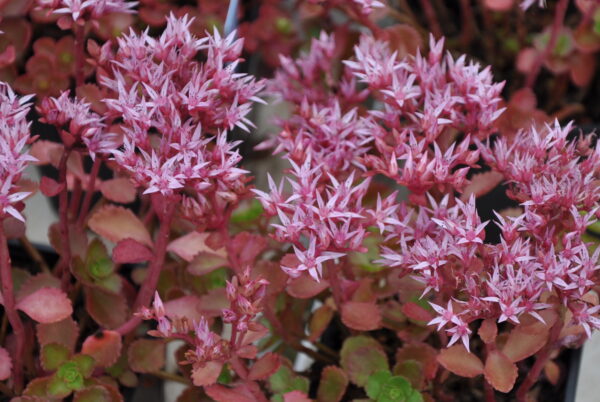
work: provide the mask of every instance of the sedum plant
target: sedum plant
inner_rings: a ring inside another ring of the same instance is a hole
[[[316,34],[299,54],[270,55],[265,63],[276,67],[272,78],[259,79],[243,71],[244,38],[216,28],[198,35],[193,30],[210,24],[178,12],[160,18],[164,3],[119,1],[37,0],[34,11],[67,32],[64,38],[35,44],[30,60],[51,59],[62,66],[60,80],[33,95],[17,94],[8,83],[0,84],[0,298],[5,316],[0,332],[0,393],[13,400],[121,401],[129,388],[142,387],[141,375],[186,384],[178,401],[335,401],[542,400],[567,374],[560,360],[563,349],[578,347],[600,326],[598,290],[598,250],[590,234],[599,215],[600,150],[594,134],[577,133],[573,124],[532,118],[512,131],[502,124],[504,83],[495,82],[490,68],[444,50],[445,40],[430,37],[428,49],[398,50],[389,34],[377,27],[372,17],[386,8],[383,1],[305,1],[298,8],[343,12],[347,25]],[[254,130],[252,108],[267,103],[283,103],[290,113],[277,116],[278,133],[258,145],[258,150],[271,150],[286,168],[266,174],[267,187],[253,186],[238,139]],[[24,237],[27,212],[24,201],[37,191],[58,199],[58,219],[47,235],[59,259],[53,264]],[[113,13],[132,18],[138,5],[141,20],[150,26],[102,40],[103,19]],[[288,31],[290,21],[269,1],[259,21],[276,19],[280,35]],[[57,175],[43,175],[37,184],[24,173],[29,165],[52,165]],[[508,203],[486,215],[486,196],[499,189]],[[19,241],[35,265],[25,270],[13,255]],[[28,63],[19,90],[39,79],[33,63]],[[70,50],[71,59],[48,54],[47,47]],[[293,47],[289,37],[275,43],[278,50]],[[52,131],[60,142],[38,137],[42,130]],[[354,40],[342,34],[361,24]],[[270,37],[249,37],[255,47]],[[241,25],[241,34],[258,28]],[[167,370],[167,360],[175,360],[175,368]]]

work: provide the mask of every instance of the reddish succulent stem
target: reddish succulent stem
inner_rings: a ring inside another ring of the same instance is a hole
[[[460,0],[461,14],[461,20],[462,30],[460,38],[461,38],[461,42],[464,48],[467,49],[473,40],[475,28],[475,19],[472,7],[471,8],[470,0]]]
[[[536,59],[532,68],[527,77],[525,87],[532,88],[541,70],[542,65],[545,59],[550,55],[556,44],[559,32],[564,20],[569,2],[568,0],[559,0],[555,11],[553,23],[549,40],[545,49]]]
[[[75,178],[74,183],[74,187],[72,193],[71,199],[69,205],[70,217],[73,221],[77,215],[77,211],[80,201],[82,193],[82,184],[80,178]]]
[[[176,204],[177,203],[165,201],[163,204],[166,210],[161,213],[157,214],[159,218],[160,224],[159,232],[154,244],[154,257],[148,269],[148,273],[139,291],[133,306],[134,313],[144,306],[148,307],[156,290],[166,254],[167,245],[169,240],[170,228]],[[135,329],[142,321],[139,317],[134,316],[116,330],[121,334],[124,335]]]
[[[89,210],[94,192],[96,179],[98,175],[102,162],[101,157],[97,156],[92,167],[92,169],[88,178],[87,186],[86,191],[80,211],[77,223],[77,227],[81,228],[83,226]]]
[[[428,24],[434,36],[438,38],[442,36],[442,31],[434,8],[430,1],[431,0],[421,0],[421,4],[423,8]]]
[[[7,244],[7,240],[2,223],[0,221],[0,276],[2,283],[2,293],[4,301],[4,306],[5,312],[12,327],[15,340],[16,346],[13,358],[13,371],[14,389],[16,394],[20,394],[23,386],[23,363],[25,331],[22,321],[16,309],[13,288],[13,282],[12,278],[10,257]]]
[[[76,87],[80,87],[84,82],[84,61],[85,55],[84,51],[85,31],[85,26],[76,23],[75,34],[75,71]]]
[[[535,363],[529,371],[525,379],[517,390],[516,397],[517,401],[524,402],[527,400],[527,393],[530,389],[537,381],[543,369],[556,345],[555,345],[560,335],[563,325],[562,319],[558,319],[551,329],[548,341],[544,347],[537,353]]]
[[[71,253],[69,235],[68,197],[67,174],[67,163],[72,149],[66,147],[63,152],[59,165],[59,183],[63,185],[63,188],[59,195],[59,226],[61,237],[61,250],[62,252],[59,272],[62,276],[61,285],[62,283],[62,289],[66,291],[67,289],[70,277]]]
[[[328,267],[328,277],[331,288],[332,293],[336,306],[341,313],[341,309],[343,300],[343,292],[340,286],[340,282],[339,273],[340,271],[338,265],[334,263],[329,263],[327,269]]]

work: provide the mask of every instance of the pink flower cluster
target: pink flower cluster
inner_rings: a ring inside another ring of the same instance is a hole
[[[362,244],[366,234],[366,228],[370,222],[362,203],[371,179],[359,181],[352,172],[346,180],[340,182],[333,175],[322,173],[322,166],[314,163],[309,155],[303,165],[299,166],[291,160],[292,168],[290,173],[293,178],[287,178],[293,189],[293,194],[286,198],[283,194],[283,179],[278,187],[269,175],[270,193],[254,190],[265,209],[267,216],[278,216],[280,224],[271,224],[276,229],[272,237],[281,242],[290,242],[293,246],[295,257],[283,261],[281,268],[292,277],[297,277],[305,270],[317,281],[322,277],[322,266],[324,262],[342,257],[350,250],[364,250]]]
[[[30,124],[25,120],[30,108],[31,95],[18,98],[7,83],[0,82],[0,218],[2,219],[10,215],[17,219],[24,221],[23,217],[15,205],[28,196],[28,192],[19,191],[18,183],[27,165],[37,160],[27,153],[26,147],[30,141]]]
[[[414,278],[425,285],[423,296],[433,297],[432,306],[439,315],[429,323],[438,325],[438,330],[444,327],[451,337],[450,345],[461,338],[467,350],[470,331],[468,324],[479,319],[493,319],[500,323],[506,321],[518,324],[525,313],[544,322],[542,312],[559,304],[566,306],[573,323],[582,327],[589,337],[592,328],[600,328],[599,308],[590,301],[588,293],[593,289],[599,268],[600,248],[592,255],[582,237],[588,225],[594,222],[599,198],[597,183],[600,147],[590,148],[590,136],[571,141],[566,138],[572,126],[561,127],[556,123],[539,132],[534,128],[519,133],[510,146],[501,138],[492,149],[482,145],[483,153],[494,167],[504,174],[511,185],[510,195],[521,202],[523,213],[515,217],[497,216],[502,238],[498,244],[484,244],[486,222],[482,223],[477,214],[473,196],[466,204],[456,199],[451,206],[448,195],[438,202],[430,195],[428,205],[413,211],[403,207],[383,221],[388,241],[395,245],[383,249],[381,263],[410,272]],[[439,305],[442,301],[448,305],[445,309]]]
[[[78,142],[83,142],[88,150],[90,156],[94,159],[97,153],[103,154],[107,154],[119,144],[117,136],[106,132],[106,126],[103,122],[103,118],[99,115],[90,109],[90,104],[86,103],[79,99],[74,99],[69,96],[69,91],[64,91],[59,98],[50,97],[44,98],[37,109],[41,116],[40,121],[55,126],[58,130],[65,145],[69,147]]]
[[[227,131],[237,127],[247,130],[252,124],[246,117],[254,102],[262,102],[256,95],[264,86],[252,77],[235,71],[240,59],[243,41],[235,39],[235,32],[223,39],[218,32],[201,39],[194,37],[189,30],[192,20],[187,17],[177,18],[172,15],[167,19],[167,27],[161,36],[154,40],[147,31],[139,34],[133,32],[119,39],[119,50],[113,55],[111,45],[107,44],[101,49],[99,60],[107,73],[100,78],[101,82],[115,94],[115,98],[104,100],[109,108],[108,117],[122,120],[120,127],[123,132],[123,147],[113,150],[114,159],[121,168],[129,172],[135,183],[144,188],[146,193],[160,193],[166,196],[186,191],[194,193],[183,200],[188,212],[198,218],[210,211],[210,216],[220,216],[229,202],[236,201],[244,190],[246,171],[237,167],[241,158],[236,149],[238,143],[227,141]],[[199,55],[205,56],[203,62],[196,61]]]
[[[136,6],[138,2],[131,2],[123,0],[37,0],[37,5],[41,8],[47,10],[52,10],[55,14],[68,15],[75,21],[80,20],[92,20],[97,19],[106,14],[111,13],[133,13],[132,8]]]

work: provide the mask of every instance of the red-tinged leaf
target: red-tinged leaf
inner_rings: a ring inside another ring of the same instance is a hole
[[[283,394],[283,398],[284,402],[310,402],[312,401],[304,392],[297,390]]]
[[[12,364],[12,360],[7,350],[1,347],[0,348],[0,381],[6,380],[11,377]]]
[[[228,265],[228,260],[225,256],[217,254],[213,252],[199,252],[193,259],[187,267],[187,270],[190,274],[199,276],[207,274],[217,269]]]
[[[11,216],[9,216],[4,218],[2,223],[6,237],[9,239],[18,239],[26,235],[26,228],[25,223]]]
[[[535,354],[546,344],[548,337],[549,330],[534,332],[529,332],[525,330],[520,326],[516,326],[510,333],[502,351],[509,359],[512,362],[517,362]]]
[[[518,375],[518,370],[516,365],[512,362],[509,359],[505,354],[497,350],[492,350],[488,355],[484,370],[484,374],[487,381],[497,390],[504,393],[507,393],[511,391]]]
[[[200,233],[196,231],[193,231],[173,241],[168,245],[167,250],[177,255],[186,261],[191,262],[194,258],[197,255],[201,252],[205,252],[219,256],[223,258],[228,257],[224,248],[219,248],[218,250],[214,250],[207,245],[207,238],[209,237],[209,233]]]
[[[49,197],[53,197],[57,195],[66,188],[64,183],[59,183],[53,179],[45,176],[42,176],[40,183],[40,190],[45,196]]]
[[[416,343],[407,344],[396,351],[396,361],[399,362],[409,361],[410,360],[419,362],[423,368],[423,373],[427,379],[433,379],[437,373],[438,363],[438,359],[437,361],[438,354],[437,350],[428,344],[420,342],[414,342]]]
[[[111,293],[94,287],[85,287],[85,298],[86,310],[97,323],[106,328],[113,329],[124,323],[127,318],[128,309],[126,300],[124,296],[120,294]]]
[[[74,350],[79,333],[79,328],[76,322],[70,317],[67,318],[58,322],[49,324],[37,324],[36,328],[38,343],[42,346],[52,343],[58,343],[68,347],[71,352]]]
[[[593,25],[580,24],[578,28],[575,30],[573,35],[575,43],[576,48],[580,51],[586,53],[592,54],[600,50],[600,35],[596,34],[593,29]]]
[[[106,104],[102,101],[105,97],[99,87],[93,84],[86,84],[76,88],[76,93],[78,97],[84,99],[86,102],[91,104],[92,110],[99,114],[104,114],[107,110]],[[98,45],[92,40],[88,40],[88,51],[92,54],[97,48],[98,54],[100,50]]]
[[[31,147],[29,153],[33,156],[39,161],[35,162],[40,165],[52,164],[53,166],[58,167],[58,166],[63,149],[63,145],[59,143],[45,140],[37,140]]]
[[[291,280],[288,285],[286,289],[288,294],[296,298],[305,299],[311,298],[317,295],[329,287],[329,282],[323,279],[322,278],[320,282],[316,282],[307,272],[303,272],[299,277]]]
[[[570,60],[570,75],[572,80],[577,86],[582,87],[588,86],[594,76],[597,64],[596,58],[596,54],[589,54],[576,52]]]
[[[200,367],[193,368],[191,376],[193,384],[196,386],[209,386],[215,384],[221,372],[223,366],[223,362],[210,361]]]
[[[262,236],[253,234],[246,232],[241,232],[235,236],[232,242],[232,249],[235,255],[231,256],[237,261],[237,265],[242,267],[253,264],[258,255],[262,253],[266,247],[267,243],[266,239]]]
[[[267,400],[263,395],[257,384],[253,382],[249,382],[245,384],[239,384],[229,387],[217,384],[205,387],[206,394],[216,402],[266,402]]]
[[[369,376],[374,373],[381,370],[389,370],[387,357],[381,345],[375,339],[364,336],[358,336],[354,337],[350,337],[345,340],[341,350],[341,358],[340,362],[342,367],[349,377],[350,381],[359,386],[363,387],[367,382]]]
[[[309,340],[313,341],[318,339],[326,329],[334,315],[333,309],[327,305],[324,304],[316,310],[314,311],[309,324]]]
[[[200,297],[200,305],[201,313],[207,316],[212,317],[217,317],[221,315],[222,310],[229,307],[229,301],[227,298],[226,292],[224,288],[216,288],[211,290],[206,294]]]
[[[16,295],[16,299],[17,303],[21,300],[30,295],[43,288],[53,288],[60,289],[60,280],[54,276],[48,273],[41,273],[34,276],[29,277],[21,286],[18,291]]]
[[[24,396],[29,397],[38,398],[34,401],[48,401],[47,394],[47,388],[49,380],[53,377],[49,376],[47,377],[35,378],[28,383],[23,393]]]
[[[522,73],[528,73],[533,67],[535,63],[539,56],[539,51],[531,46],[527,48],[523,48],[519,53],[517,57],[517,61],[516,66],[518,71]]]
[[[349,328],[361,331],[369,331],[377,329],[381,327],[381,313],[376,303],[362,302],[355,302],[351,301],[343,304],[341,314],[342,322]]]
[[[406,302],[402,307],[402,312],[410,319],[421,322],[428,322],[433,319],[431,312],[427,310],[418,304],[413,302]]]
[[[201,401],[204,402],[204,399],[206,399],[206,395],[202,388],[192,386],[184,390],[177,398],[176,402],[197,402]]]
[[[321,373],[321,378],[317,392],[317,402],[337,402],[341,401],[343,397],[349,382],[347,375],[342,369],[336,366],[326,366]]]
[[[153,252],[141,243],[131,238],[126,238],[117,243],[112,252],[112,258],[114,262],[118,264],[131,263],[139,263],[148,261],[153,258]]]
[[[23,311],[33,319],[38,322],[43,323],[54,323],[62,320],[70,316],[73,311],[72,305],[66,294],[59,289],[45,287],[25,297],[17,303],[17,308]]]
[[[0,68],[3,68],[8,66],[14,62],[15,61],[16,53],[15,47],[11,45],[10,45],[6,47],[6,49],[1,53],[0,54]]]
[[[150,247],[152,247],[152,240],[145,226],[131,210],[115,205],[105,205],[94,212],[88,222],[90,229],[102,237],[115,243],[125,239],[130,238]]]
[[[487,194],[501,183],[503,179],[503,175],[501,173],[494,171],[487,171],[489,172],[479,173],[474,175],[470,180],[469,184],[465,188],[461,196],[461,201],[467,201],[473,194],[476,198]]]
[[[439,354],[437,360],[446,369],[453,373],[463,377],[474,377],[483,373],[484,366],[480,359],[475,355],[466,350],[463,345],[455,345],[446,349],[442,349]]]
[[[116,178],[104,181],[100,185],[100,190],[103,196],[110,201],[123,204],[131,203],[135,201],[137,192],[134,186],[128,178]]]
[[[484,341],[482,342],[489,344],[495,342],[496,337],[498,333],[497,326],[495,320],[491,319],[486,319],[482,321],[482,322],[478,332],[479,337]]]
[[[78,391],[74,395],[73,402],[112,402],[113,400],[110,392],[104,387],[99,385],[90,386]]]
[[[82,345],[81,352],[94,358],[97,364],[101,367],[109,367],[116,363],[121,353],[122,343],[121,336],[118,332],[109,330],[100,330],[95,334],[87,337]]]
[[[170,300],[164,303],[165,312],[168,317],[172,319],[176,317],[182,318],[185,317],[189,320],[198,322],[202,316],[200,309],[201,305],[201,299],[193,294]]]
[[[484,2],[485,6],[491,10],[496,11],[506,11],[510,10],[513,6],[514,2],[514,0],[485,0]]]
[[[246,345],[251,344],[263,338],[269,333],[269,329],[261,324],[252,321],[249,325],[249,329],[242,340],[241,344]]]
[[[237,350],[236,354],[241,358],[248,359],[255,359],[258,353],[258,348],[254,345],[245,345]]]
[[[134,372],[147,373],[154,372],[159,370],[165,365],[165,344],[162,340],[146,339],[138,339],[131,344],[128,351],[128,359],[130,367]]]
[[[549,382],[555,386],[557,385],[560,378],[560,368],[558,364],[554,361],[550,360],[545,364],[544,369],[544,373]]]
[[[250,370],[248,378],[253,381],[258,380],[263,380],[269,377],[279,369],[281,362],[278,354],[272,353],[267,353],[262,357],[254,363]]]

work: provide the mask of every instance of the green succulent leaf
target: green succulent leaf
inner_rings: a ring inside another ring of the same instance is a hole
[[[82,374],[78,365],[75,361],[68,361],[60,366],[54,376],[63,383],[63,386],[57,386],[56,389],[60,391],[65,388],[69,390],[78,390],[84,388],[84,377]],[[53,391],[51,395],[56,395]],[[54,379],[51,383],[55,383]]]
[[[393,376],[388,370],[381,370],[369,376],[366,387],[367,395],[376,402],[422,402],[423,400],[422,396],[417,390],[413,389],[409,381],[402,377],[398,376]]]
[[[309,381],[305,378],[294,374],[290,368],[284,365],[282,365],[268,380],[269,386],[272,392],[276,394],[283,394],[297,390],[307,393],[309,389]]]
[[[252,200],[248,206],[242,207],[235,210],[232,214],[231,218],[231,222],[239,224],[252,222],[258,219],[263,214],[264,210],[261,203],[257,200]]]
[[[98,239],[94,239],[90,244],[88,248],[85,264],[87,272],[93,279],[98,280],[105,278],[112,274],[114,270],[114,265],[103,243]]]
[[[69,360],[70,355],[70,351],[66,346],[56,343],[50,343],[42,347],[41,354],[41,363],[45,370],[49,371],[53,371],[57,369],[64,363]]]
[[[96,363],[94,358],[88,355],[83,354],[79,354],[75,356],[70,360],[76,364],[80,372],[84,378],[88,378],[91,376]]]

